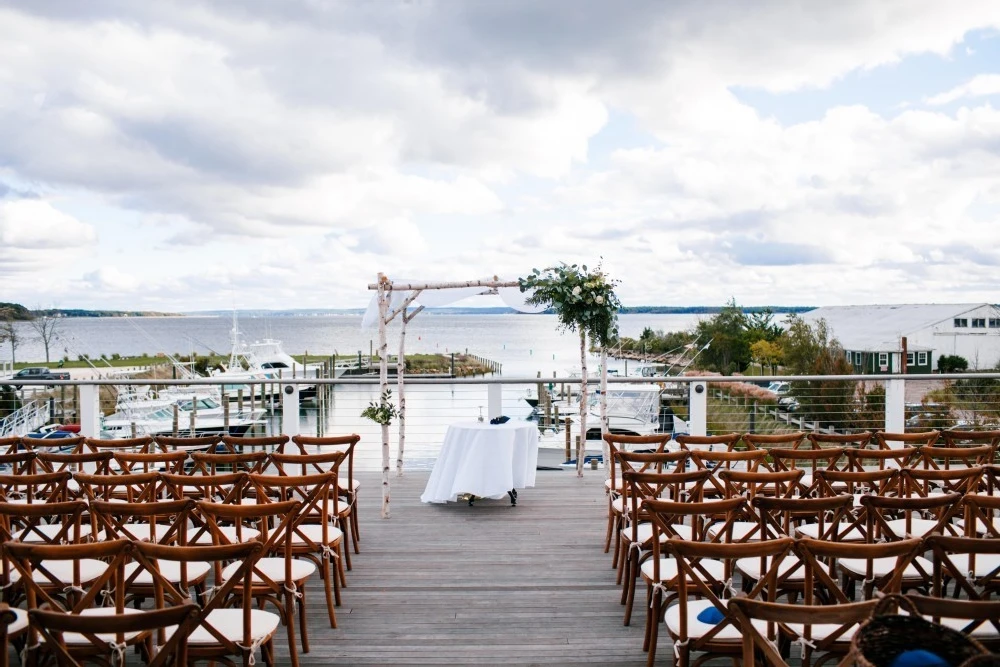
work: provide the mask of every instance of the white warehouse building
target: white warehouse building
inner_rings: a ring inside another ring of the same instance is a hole
[[[1000,307],[992,304],[912,304],[821,307],[802,314],[802,319],[811,324],[821,319],[825,320],[831,336],[839,341],[858,373],[898,373],[902,371],[903,338],[906,339],[907,373],[925,373],[937,369],[937,359],[942,355],[959,355],[968,361],[970,370],[987,370],[995,368],[1000,362]]]

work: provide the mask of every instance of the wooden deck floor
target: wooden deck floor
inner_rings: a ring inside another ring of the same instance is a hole
[[[392,519],[380,520],[380,474],[362,473],[362,554],[355,556],[335,629],[328,628],[319,581],[310,583],[310,653],[300,655],[303,667],[333,664],[360,665],[564,664],[644,665],[642,601],[637,602],[632,627],[625,627],[609,555],[603,553],[606,508],[602,471],[588,471],[581,481],[572,470],[538,471],[536,488],[521,491],[517,508],[504,499],[428,506],[418,501],[429,473],[407,473],[403,479],[392,477]],[[662,637],[657,655],[662,663],[671,660],[667,639]],[[276,643],[282,657],[287,653],[279,639]]]

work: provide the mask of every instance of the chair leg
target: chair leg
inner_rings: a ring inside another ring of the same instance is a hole
[[[639,568],[638,557],[638,552],[632,549],[632,553],[636,553],[634,563],[630,554],[629,560],[628,575],[624,584],[625,589],[627,593],[625,605],[625,612],[624,625],[630,625],[631,616],[634,604],[634,597]]]
[[[331,628],[337,628],[337,623],[334,605],[332,580],[337,582],[337,587],[339,590],[339,579],[334,571],[331,557],[320,560],[321,568],[320,570],[324,585],[327,608]]]
[[[649,581],[647,582],[646,599],[646,623],[644,631],[643,650],[645,652],[649,650],[650,642],[650,633],[652,613],[652,605],[653,589]]]
[[[338,555],[340,556],[337,560],[337,572],[340,582],[340,586],[343,588],[347,588],[346,573],[344,562],[343,552],[347,549],[342,547],[342,542],[338,547]]]
[[[623,536],[619,536],[618,545],[616,549],[617,565],[617,571],[616,584],[621,585],[628,555],[628,545],[630,544]]]
[[[301,586],[299,586],[298,591],[301,597],[294,595],[293,604],[293,608],[297,606],[297,610],[300,630],[303,653],[309,653],[309,648],[308,631],[305,613],[305,582],[303,581]],[[290,618],[290,625],[293,623]]]
[[[346,517],[340,516],[338,523],[343,535],[347,535],[349,529]],[[345,557],[347,570],[352,570],[350,550],[346,545],[343,550]]]
[[[351,512],[349,517],[351,532],[351,537],[355,554],[360,554],[359,547],[360,537],[357,518],[358,518],[357,506],[356,504],[352,504]]]
[[[604,547],[604,553],[608,553],[610,549],[611,539],[613,532],[613,526],[615,515],[609,501],[607,530]]]
[[[660,620],[662,600],[662,593],[660,589],[654,589],[650,586],[652,593],[651,607],[647,625],[647,634],[649,638],[649,647],[647,657],[647,667],[654,667],[655,657],[657,647],[658,635],[658,627]]]
[[[612,568],[619,569],[619,563],[621,544],[621,540],[620,531],[616,533],[617,539],[615,539],[615,546],[612,561]]]
[[[341,560],[340,555],[340,548],[338,544],[337,550],[331,553],[331,559],[327,576],[333,578],[333,583],[336,606],[341,606],[342,602],[341,597],[341,577],[340,564]]]

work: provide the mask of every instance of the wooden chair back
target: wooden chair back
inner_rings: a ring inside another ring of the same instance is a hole
[[[815,475],[817,480],[816,491],[820,496],[835,496],[844,493],[854,496],[858,496],[866,494],[883,495],[896,495],[899,490],[900,470],[886,469],[865,471],[849,470],[816,470]]]
[[[129,451],[148,452],[153,442],[153,436],[141,436],[141,437],[117,439],[112,439],[86,438],[85,443],[86,448],[93,452],[108,451]]]
[[[751,504],[760,519],[760,539],[768,540],[786,536],[795,537],[797,527],[803,524],[818,524],[818,539],[829,540],[839,540],[841,536],[838,529],[842,529],[853,505],[853,497],[848,495],[816,498],[791,498],[757,495],[751,499]]]
[[[189,454],[192,464],[191,474],[215,475],[236,472],[241,472],[249,474],[263,473],[270,455],[262,450],[235,453],[210,453],[193,451]]]
[[[675,525],[686,525],[691,524],[691,540],[700,542],[709,541],[730,543],[734,542],[732,529],[734,522],[746,518],[748,510],[748,500],[742,497],[697,502],[669,500],[648,497],[643,499],[643,511],[653,525],[652,544],[658,544],[664,537],[668,539],[677,537],[682,538],[675,529]],[[709,527],[714,524],[714,535],[709,535]]]
[[[805,432],[795,432],[772,434],[766,434],[746,433],[742,435],[742,441],[746,444],[749,449],[764,449],[769,450],[776,447],[787,449],[798,449],[804,441],[807,435]]]
[[[986,444],[992,447],[995,452],[1000,444],[1000,430],[971,430],[947,429],[941,431],[941,439],[946,447],[974,446]]]
[[[806,436],[813,448],[820,449],[828,447],[832,447],[850,449],[863,449],[867,448],[873,437],[872,431],[866,431],[855,433],[842,434],[838,433],[825,433],[817,431],[813,431]]]
[[[910,465],[919,458],[919,447],[903,447],[902,448],[850,449],[846,451],[848,462],[847,469],[863,472],[872,468],[880,469],[898,469],[912,466]]]
[[[69,472],[46,472],[28,475],[24,474],[0,474],[0,501],[9,503],[28,504],[62,502],[68,500],[68,483],[71,476]]]
[[[927,497],[941,493],[957,493],[961,495],[977,491],[981,483],[983,472],[982,467],[965,467],[961,468],[941,469],[931,468],[927,469],[913,468],[900,470],[901,480],[901,495]]]
[[[982,645],[993,653],[997,653],[1000,648],[1000,600],[967,600],[923,595],[915,593],[907,593],[903,597],[913,605],[917,612],[932,622],[940,624],[946,621],[957,619],[968,622],[958,630],[968,636],[974,636]]]
[[[915,521],[925,516],[932,517],[935,525],[924,532],[929,533],[958,535],[958,530],[951,520],[962,510],[961,494],[951,493],[938,496],[922,497],[895,497],[871,495],[862,496],[860,501],[867,518],[867,532],[870,540],[885,540],[894,541],[904,539],[914,534],[913,525]],[[888,518],[892,516],[902,516],[902,530],[896,529],[896,523]]]
[[[954,598],[963,597],[969,600],[986,600],[1000,591],[1000,541],[994,538],[964,537],[957,537],[945,535],[930,535],[925,540],[925,547],[930,550],[934,566],[933,586],[930,592],[936,597],[948,597],[949,593],[945,588],[947,582],[952,582],[954,589],[950,594]]]
[[[0,454],[0,466],[10,469],[9,473],[15,475],[27,475],[34,474],[39,471],[36,466],[36,462],[38,454],[36,451],[25,450],[16,452]]]
[[[58,450],[66,452],[77,453],[83,451],[86,438],[82,436],[73,436],[65,438],[32,438],[24,435],[20,440],[20,447],[30,451],[45,452],[54,450]]]
[[[986,465],[993,462],[995,450],[991,445],[979,445],[952,447],[939,446],[920,447],[918,465],[930,469],[942,469],[976,467]]]
[[[28,449],[22,444],[22,440],[21,436],[6,436],[4,437],[0,437],[0,452],[7,454],[13,454],[23,450]]]
[[[981,535],[993,539],[1000,539],[1000,496],[975,493],[967,493],[962,500],[964,508],[965,533],[966,537],[976,537]]]
[[[154,440],[155,445],[160,451],[169,452],[181,451],[185,452],[202,451],[212,453],[216,452],[217,448],[222,442],[220,435],[189,436],[185,437],[160,435],[155,435]]]
[[[74,476],[74,480],[79,483],[82,495],[91,501],[100,500],[108,501],[115,500],[123,500],[130,503],[155,502],[162,495],[159,472],[147,472],[145,473],[134,473],[95,475],[77,472]]]
[[[289,436],[283,435],[252,437],[223,435],[221,438],[222,444],[233,454],[249,451],[262,451],[266,453],[276,450],[280,450],[284,445],[290,441]]]
[[[196,502],[187,498],[178,500],[158,500],[154,502],[111,502],[96,500],[90,503],[91,517],[95,524],[95,535],[102,539],[122,539],[155,543],[185,545],[187,541],[187,530],[192,521]]]
[[[708,450],[712,451],[716,450],[729,451],[733,450],[742,437],[741,433],[730,433],[726,434],[707,436],[682,435],[676,436],[676,441],[681,447],[689,451],[702,450]]]
[[[893,432],[877,431],[873,434],[878,448],[883,449],[898,449],[904,447],[912,447],[933,446],[940,436],[940,431],[934,430],[929,431],[901,433]],[[893,445],[892,443],[902,443]]]
[[[804,471],[799,469],[775,472],[767,471],[756,471],[724,470],[718,474],[724,485],[726,497],[744,496],[751,498],[759,494],[775,496],[792,497],[798,490]]]
[[[53,472],[91,472],[97,474],[111,474],[111,463],[115,454],[111,451],[94,452],[90,451],[70,452],[58,452],[38,451],[38,469]]]
[[[818,492],[818,480],[815,473],[821,470],[839,470],[846,453],[844,448],[831,448],[820,449],[771,449],[770,453],[773,463],[772,467],[776,471],[783,471],[800,469],[805,471],[798,494],[805,496],[812,495]]]
[[[606,442],[609,448],[609,474],[610,492],[612,496],[616,496],[620,491],[622,467],[618,453],[640,450],[647,452],[651,450],[656,453],[663,452],[670,439],[670,434],[657,434],[642,436],[636,435],[632,436],[612,433],[602,434],[602,439]]]
[[[916,559],[923,550],[923,542],[919,539],[907,539],[891,542],[870,542],[866,543],[798,538],[794,550],[813,578],[815,591],[833,604],[847,604],[854,601],[853,584],[860,580],[863,584],[862,597],[868,601],[878,594],[899,593],[902,589],[905,574],[910,580],[913,570],[924,585],[930,582],[931,570],[923,568]],[[864,568],[864,574],[858,574],[856,579],[849,578],[847,570],[839,567],[838,561],[849,559],[855,562],[860,561]],[[886,559],[895,559],[891,567],[875,567],[880,563],[884,563]],[[837,568],[844,576],[843,580],[836,576]]]
[[[175,451],[167,452],[159,451],[146,453],[121,451],[115,451],[113,455],[115,460],[119,465],[122,471],[126,473],[145,473],[154,472],[183,473],[188,459],[187,453],[183,451]]]

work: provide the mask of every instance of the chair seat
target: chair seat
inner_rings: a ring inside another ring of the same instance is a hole
[[[843,626],[840,624],[820,624],[809,624],[809,637],[813,640],[824,640],[838,632]],[[849,643],[860,626],[857,624],[853,624],[837,636],[836,642]],[[786,623],[785,626],[798,637],[802,637],[805,633],[807,625],[802,623]],[[803,607],[803,616],[808,616],[808,607]]]
[[[34,527],[30,532],[22,533],[23,529],[13,531],[12,537],[18,541],[26,543],[37,544],[47,544],[52,542],[59,534],[63,527],[61,524],[42,524]],[[89,534],[89,526],[81,526],[81,535]],[[74,530],[67,531],[67,536],[72,539]]]
[[[323,545],[323,526],[320,524],[301,524],[293,530],[292,541],[293,545],[300,546],[307,543],[300,538],[303,536],[314,543]],[[327,536],[326,545],[332,545],[339,541],[343,538],[343,532],[337,527],[330,524],[327,528]]]
[[[638,543],[643,544],[652,539],[653,528],[651,523],[647,522],[643,522],[638,525],[637,529]],[[693,536],[693,529],[689,526],[681,524],[677,524],[672,526],[680,538],[687,540],[691,540]],[[631,527],[622,528],[622,534],[627,540],[631,540],[632,534]],[[671,537],[662,532],[660,534],[661,542],[664,542]]]
[[[252,583],[263,583],[263,580],[257,572],[258,570],[271,580],[277,582],[285,582],[285,559],[278,557],[266,557],[255,562]],[[312,575],[317,569],[315,564],[307,560],[291,559],[291,582],[302,581]],[[224,568],[222,572],[223,581],[232,577],[241,566],[242,562],[235,562]]]
[[[238,537],[236,526],[220,526],[219,530],[229,543],[235,543],[241,541],[245,542],[255,539],[260,536],[260,532],[256,529],[244,527]],[[189,543],[192,545],[209,545],[213,544],[212,534],[207,530],[195,538],[195,534],[199,529],[188,528]]]
[[[703,610],[714,606],[710,600],[687,600],[687,638],[700,638],[713,629],[715,625],[700,621],[697,617]],[[680,637],[680,622],[681,604],[675,604],[667,608],[664,616],[666,625],[672,636]],[[742,633],[736,626],[730,623],[723,628],[712,638],[713,642],[723,641],[738,644],[742,642]],[[752,624],[762,632],[766,633],[767,624],[763,621],[751,620]]]
[[[81,633],[71,632],[65,632],[63,635],[64,642],[68,645],[83,645],[88,646],[93,645],[91,641]],[[85,609],[80,612],[80,616],[112,616],[116,615],[115,607],[111,607],[98,607]],[[98,633],[94,636],[102,641],[110,643],[118,641],[114,633]],[[126,643],[130,642],[145,633],[141,631],[123,633],[123,637]],[[143,611],[128,607],[123,608],[124,614],[140,614],[144,613]]]
[[[893,533],[900,538],[904,537],[921,538],[927,535],[938,526],[938,521],[918,518],[912,518],[910,521],[910,530],[907,532],[906,523],[906,519],[899,519],[888,521],[885,523]]]
[[[19,634],[27,629],[29,621],[26,610],[14,607],[10,607],[10,611],[14,613],[16,619],[8,625],[7,629],[8,637],[12,637]]]
[[[839,541],[848,542],[866,542],[866,537],[865,533],[856,528],[851,528],[845,531],[846,524],[837,528],[837,533]],[[795,527],[796,534],[800,537],[806,537],[814,539],[819,539],[819,523],[809,523],[800,525]],[[824,530],[829,530],[830,524],[824,524]]]
[[[732,539],[734,542],[749,541],[759,541],[761,538],[760,526],[758,522],[740,521],[734,521],[732,524]],[[721,522],[712,525],[708,527],[707,532],[711,538],[715,538],[719,533],[725,524]],[[751,535],[748,539],[747,535]]]
[[[243,609],[214,609],[208,615],[189,636],[187,644],[202,646],[218,644],[219,640],[205,627],[208,623],[229,641],[243,643]],[[259,644],[273,636],[280,624],[280,617],[275,613],[258,609],[250,609],[250,638],[252,644]],[[168,636],[172,633],[168,630]]]
[[[751,557],[735,560],[735,567],[747,577],[755,581],[760,579],[771,567],[771,556],[763,557],[764,569],[762,573],[761,565],[762,557]],[[805,581],[805,567],[794,568],[800,565],[800,559],[793,554],[787,554],[778,567],[779,576],[788,575],[785,581],[798,582]]]
[[[973,574],[976,577],[987,577],[1000,567],[1000,554],[991,553],[976,554],[975,561],[975,566]],[[949,554],[948,558],[963,575],[970,572],[970,554]]]
[[[181,567],[179,562],[166,560],[158,560],[159,573],[169,582],[176,583],[181,582]],[[206,562],[187,562],[187,581],[196,583],[204,579],[211,569],[211,565]],[[141,569],[132,584],[150,586],[154,583],[152,575],[147,569]],[[125,567],[126,580],[137,570],[141,567],[139,563],[127,563]]]
[[[43,565],[61,585],[68,585],[74,581],[74,561],[65,560],[46,561]],[[108,564],[100,560],[94,559],[79,559],[80,575],[80,583],[84,584],[94,581],[106,571]],[[51,579],[37,569],[32,569],[32,580],[43,586],[53,584]],[[11,582],[20,581],[20,571],[12,569],[10,573]]]
[[[866,576],[868,560],[861,558],[842,558],[837,561],[841,569],[850,574],[862,578]],[[895,570],[898,558],[893,557],[871,558],[873,576],[877,578],[885,576]],[[917,556],[904,570],[903,577],[910,579],[923,578],[915,563],[919,564],[923,571],[929,574],[933,572],[933,564],[922,556]]]
[[[989,534],[989,530],[982,520],[977,518],[974,523],[976,532],[979,535],[985,535]],[[953,521],[956,527],[958,527],[963,534],[966,532],[966,524],[964,519],[958,518]],[[988,521],[995,531],[1000,532],[1000,518],[995,518],[991,517]]]
[[[698,562],[712,578],[720,581],[725,579],[725,567],[723,562],[712,559],[702,559]],[[677,561],[673,558],[661,558],[659,567],[660,581],[668,581],[677,577],[678,571]],[[650,558],[643,562],[641,566],[641,572],[644,578],[649,581],[654,581],[654,560]]]
[[[1000,637],[1000,633],[994,625],[988,620],[987,620],[972,629],[971,631],[965,634],[981,639],[986,638],[996,638]],[[967,619],[940,617],[939,624],[960,632],[964,632],[964,629],[972,622]]]

